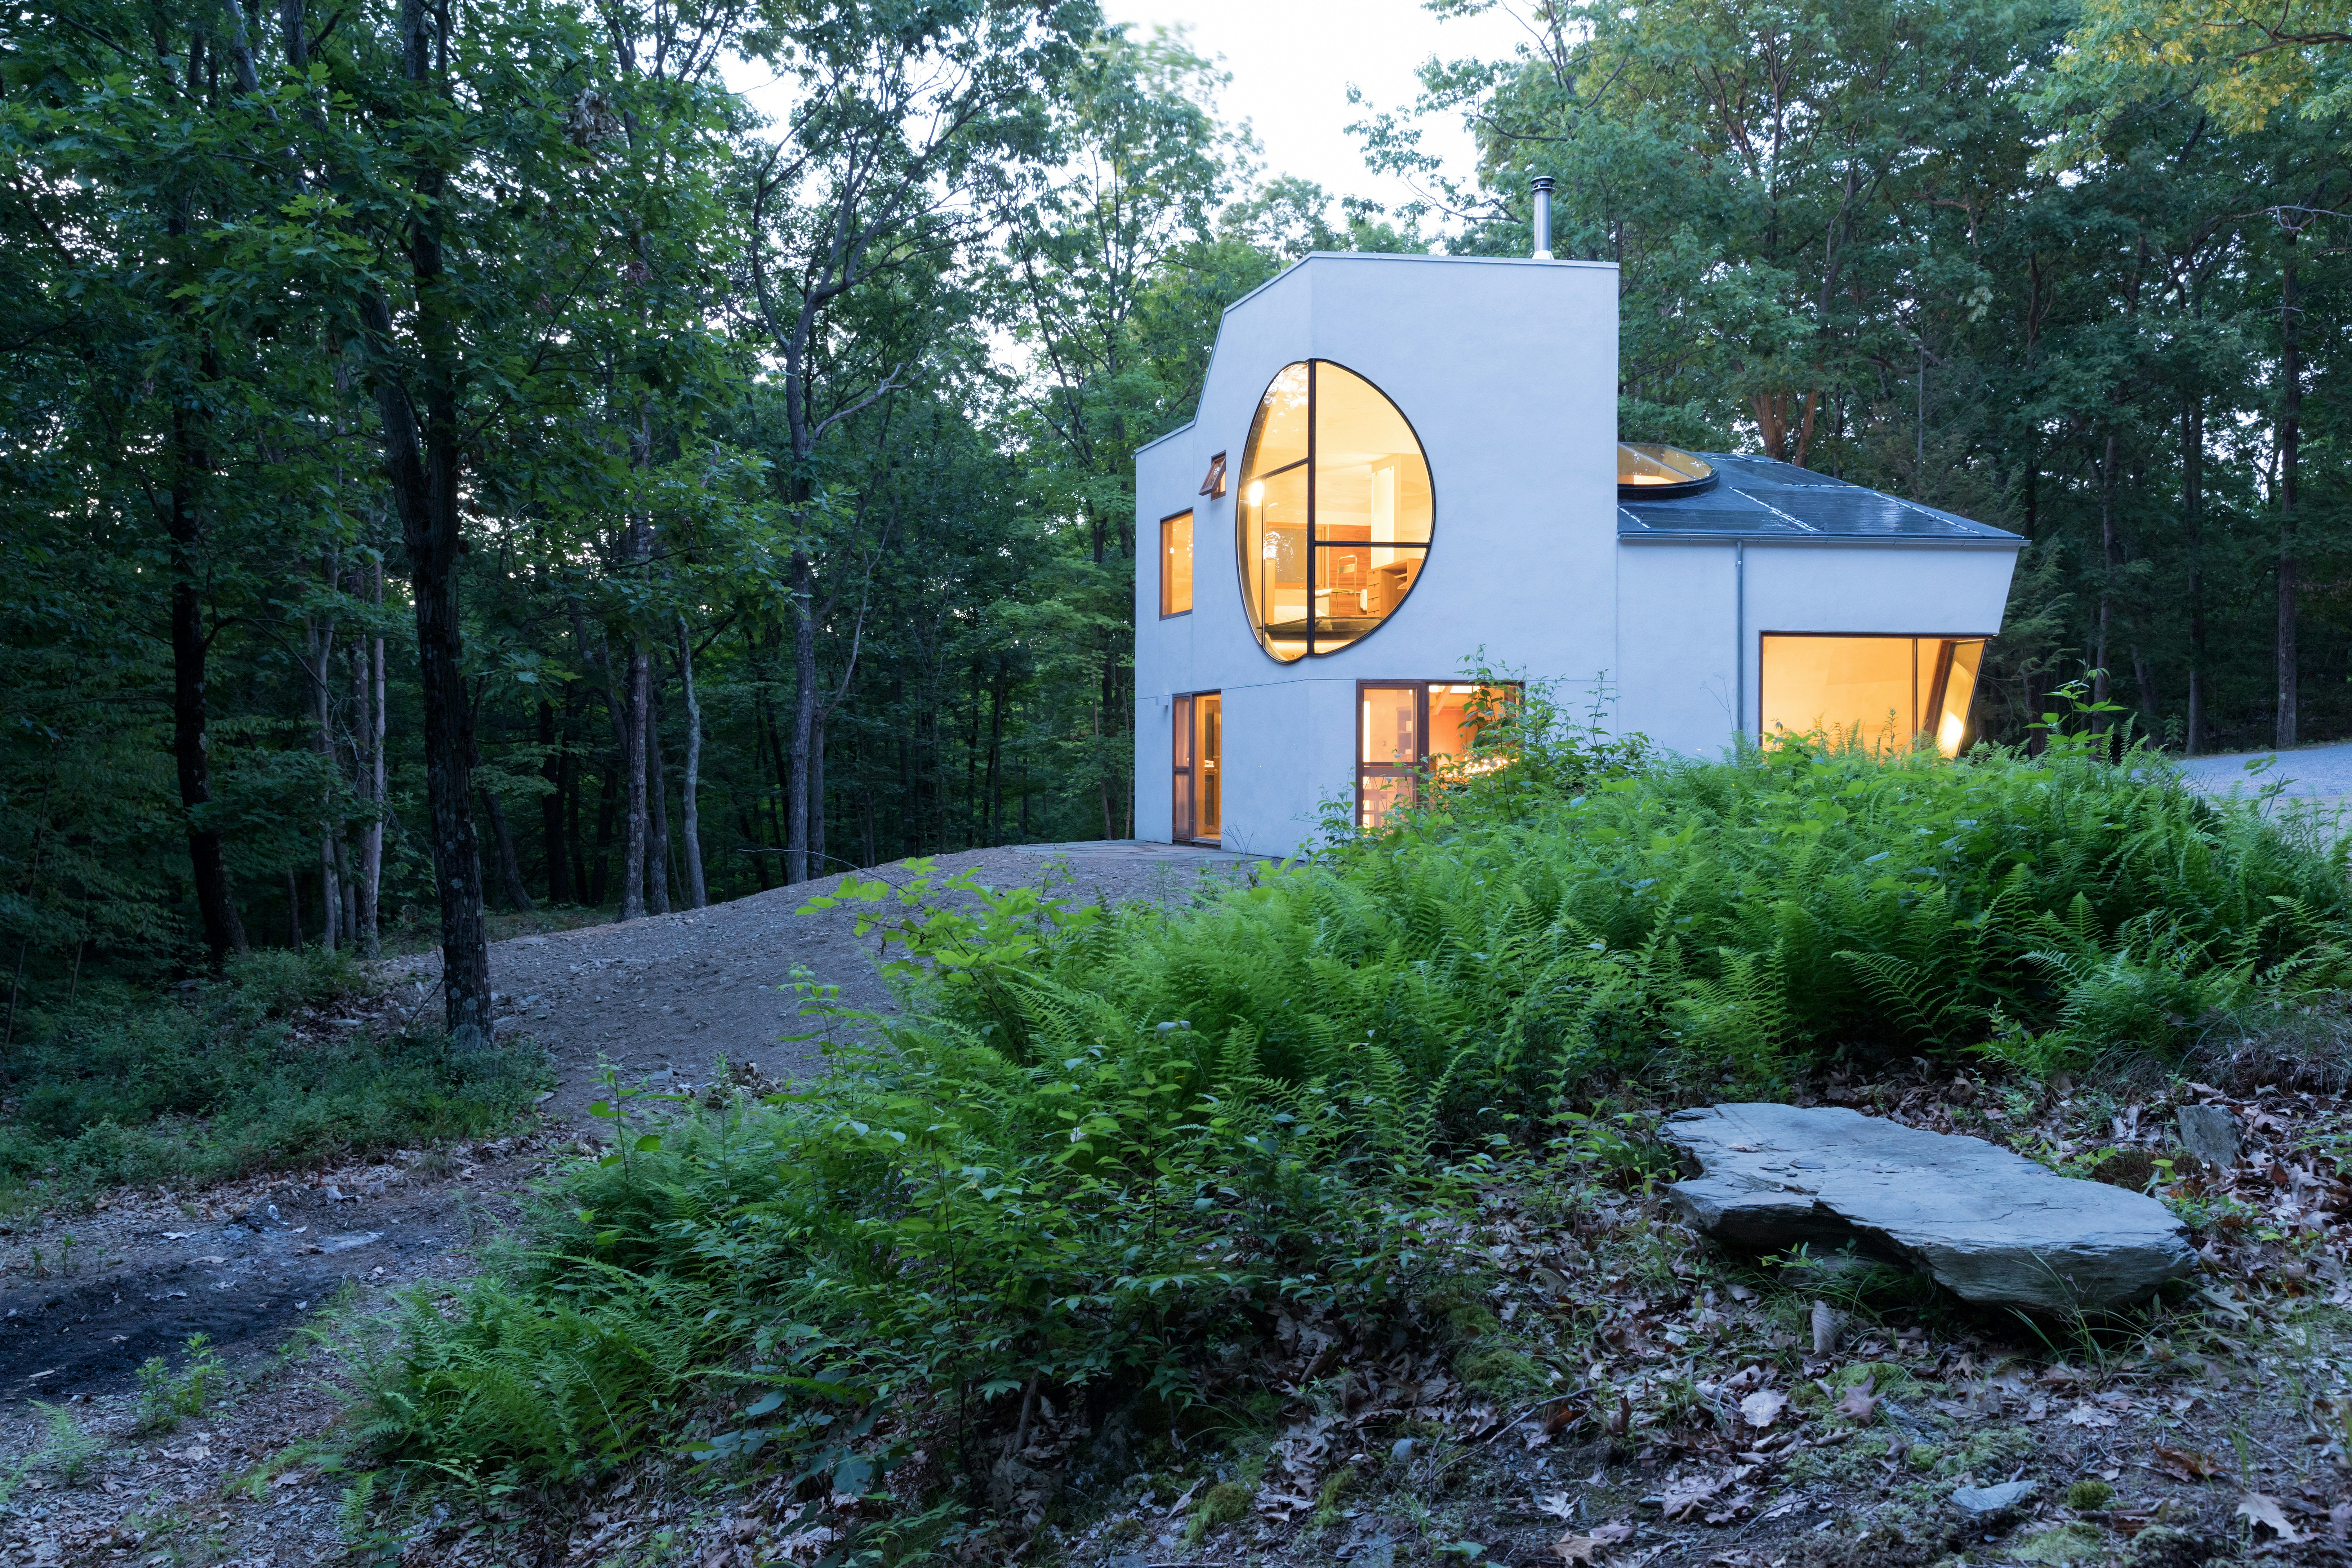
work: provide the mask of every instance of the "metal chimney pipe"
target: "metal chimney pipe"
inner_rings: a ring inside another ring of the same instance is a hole
[[[1551,246],[1552,226],[1551,218],[1552,194],[1556,182],[1553,176],[1537,175],[1531,181],[1534,208],[1533,225],[1535,246],[1532,258],[1539,260],[1554,260]]]

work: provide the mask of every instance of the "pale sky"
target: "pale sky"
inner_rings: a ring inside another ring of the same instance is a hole
[[[1365,168],[1358,142],[1342,128],[1364,115],[1347,101],[1350,83],[1361,89],[1371,108],[1405,110],[1420,90],[1415,70],[1426,58],[1503,58],[1527,35],[1504,10],[1441,23],[1416,0],[1102,0],[1108,21],[1188,27],[1194,52],[1222,60],[1233,79],[1218,109],[1227,123],[1252,123],[1269,174],[1295,174],[1316,182],[1334,195],[1365,195],[1393,206],[1412,198],[1411,187],[1391,176],[1375,176]],[[1423,146],[1443,157],[1448,174],[1465,179],[1475,166],[1475,147],[1456,114],[1424,121]]]

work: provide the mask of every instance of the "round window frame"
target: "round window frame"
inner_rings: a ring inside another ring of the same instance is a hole
[[[1253,601],[1248,582],[1248,553],[1244,547],[1244,515],[1259,416],[1273,387],[1293,366],[1309,366],[1307,406],[1308,547],[1310,564],[1322,547],[1314,526],[1316,366],[1331,365],[1356,378],[1378,395],[1403,423],[1430,481],[1429,541],[1415,547],[1421,551],[1424,570],[1438,532],[1439,507],[1435,469],[1415,424],[1402,407],[1380,383],[1338,360],[1312,355],[1304,359],[1285,362],[1269,378],[1253,405],[1234,487],[1235,505],[1234,517],[1237,593],[1254,638],[1263,655],[1282,668],[1292,668],[1310,659],[1336,657],[1363,644],[1391,624],[1406,606],[1419,584],[1420,573],[1395,605],[1370,630],[1328,651],[1314,648],[1313,576],[1310,566],[1307,651],[1292,658],[1283,658],[1269,647],[1265,620]]]

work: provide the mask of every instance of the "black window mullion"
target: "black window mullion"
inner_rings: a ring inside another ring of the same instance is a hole
[[[1319,565],[1317,519],[1317,360],[1307,361],[1307,448],[1306,461],[1307,468],[1307,601],[1305,608],[1307,657],[1316,656],[1316,624],[1315,606]]]

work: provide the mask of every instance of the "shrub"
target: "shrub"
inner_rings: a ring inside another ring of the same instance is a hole
[[[96,1001],[68,1016],[37,1017],[5,1062],[16,1096],[0,1122],[0,1187],[38,1177],[66,1190],[108,1184],[206,1181],[268,1167],[320,1163],[446,1137],[478,1135],[506,1122],[529,1105],[545,1079],[540,1053],[513,1044],[471,1052],[457,1050],[439,1033],[415,1027],[381,1037],[352,1033],[323,1041],[297,1035],[289,1016],[340,1000],[354,984],[352,967],[338,955],[276,952],[232,960],[226,980],[199,985],[184,1000]]]
[[[572,1477],[611,1466],[691,1407],[714,1419],[711,1457],[786,1443],[838,1491],[862,1490],[888,1458],[855,1447],[890,1401],[926,1407],[958,1448],[974,1427],[1012,1423],[1041,1384],[1181,1409],[1289,1313],[1337,1316],[1368,1341],[1409,1319],[1444,1323],[1482,1385],[1535,1387],[1543,1370],[1479,1356],[1484,1307],[1440,1266],[1493,1162],[1540,1143],[1628,1185],[1667,1168],[1590,1089],[1600,1074],[1755,1090],[1840,1052],[1950,1056],[1990,1047],[2046,1063],[2117,1048],[2176,1054],[2218,1013],[2332,995],[2346,963],[2345,861],[2235,805],[2198,800],[2145,755],[2117,765],[2068,742],[2040,757],[1984,750],[1958,763],[1790,745],[1719,764],[1655,763],[1589,745],[1441,783],[1432,810],[1182,910],[1087,909],[918,871],[898,889],[853,882],[825,902],[864,903],[859,929],[894,941],[914,1005],[898,1019],[841,1015],[832,1073],[806,1091],[685,1117],[562,1172],[544,1194],[535,1247],[463,1295],[415,1299],[397,1348],[371,1371],[372,1434],[384,1451],[472,1479]]]

